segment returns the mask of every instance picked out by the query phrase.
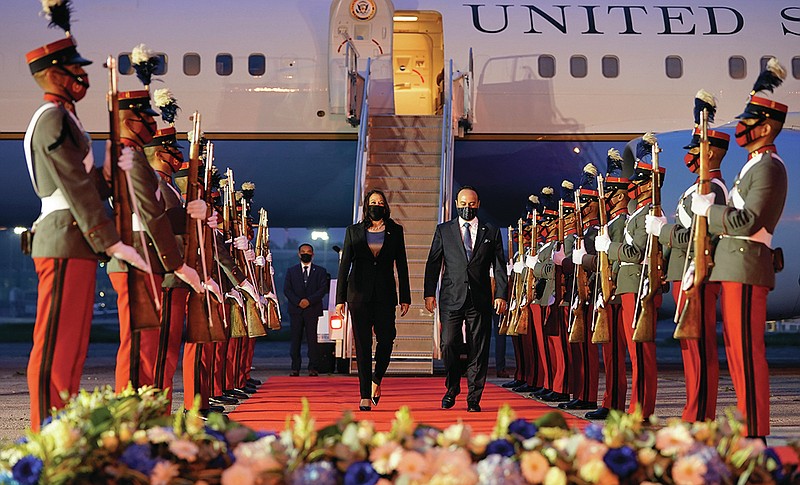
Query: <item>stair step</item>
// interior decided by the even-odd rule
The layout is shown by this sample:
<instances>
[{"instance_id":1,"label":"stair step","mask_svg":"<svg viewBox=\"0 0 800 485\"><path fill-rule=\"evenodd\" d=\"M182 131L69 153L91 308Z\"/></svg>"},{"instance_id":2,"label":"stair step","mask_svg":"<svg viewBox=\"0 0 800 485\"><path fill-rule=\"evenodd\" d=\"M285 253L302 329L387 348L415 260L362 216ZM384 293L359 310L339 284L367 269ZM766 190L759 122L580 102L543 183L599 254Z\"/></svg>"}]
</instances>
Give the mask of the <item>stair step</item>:
<instances>
[{"instance_id":1,"label":"stair step","mask_svg":"<svg viewBox=\"0 0 800 485\"><path fill-rule=\"evenodd\" d=\"M392 206L392 218L398 220L401 225L403 221L408 220L419 219L423 217L434 219L438 218L438 204L405 204L401 206Z\"/></svg>"},{"instance_id":2,"label":"stair step","mask_svg":"<svg viewBox=\"0 0 800 485\"><path fill-rule=\"evenodd\" d=\"M366 174L367 177L412 177L440 179L440 169L437 157L436 163L432 165L414 164L388 163L375 162L367 165Z\"/></svg>"},{"instance_id":3,"label":"stair step","mask_svg":"<svg viewBox=\"0 0 800 485\"><path fill-rule=\"evenodd\" d=\"M414 140L427 140L441 142L441 126L433 127L401 127L397 126L375 127L371 126L367 131L371 140L376 139L391 139Z\"/></svg>"},{"instance_id":4,"label":"stair step","mask_svg":"<svg viewBox=\"0 0 800 485\"><path fill-rule=\"evenodd\" d=\"M411 167L422 166L434 167L440 170L441 156L439 153L428 153L405 151L401 150L392 152L383 152L373 151L368 154L368 165L376 164L381 165L385 165L398 164Z\"/></svg>"},{"instance_id":5,"label":"stair step","mask_svg":"<svg viewBox=\"0 0 800 485\"><path fill-rule=\"evenodd\" d=\"M412 191L436 193L438 196L440 183L438 179L412 178L380 177L374 177L366 176L365 183L366 190L373 188L380 188L381 190L390 192L397 191ZM386 196L391 198L391 194L387 192Z\"/></svg>"},{"instance_id":6,"label":"stair step","mask_svg":"<svg viewBox=\"0 0 800 485\"><path fill-rule=\"evenodd\" d=\"M399 152L419 152L427 154L436 154L440 153L441 142L438 140L417 140L395 139L370 139L369 144L369 152L374 153Z\"/></svg>"},{"instance_id":7,"label":"stair step","mask_svg":"<svg viewBox=\"0 0 800 485\"><path fill-rule=\"evenodd\" d=\"M442 127L442 116L410 116L388 115L375 115L368 118L369 127Z\"/></svg>"}]
</instances>

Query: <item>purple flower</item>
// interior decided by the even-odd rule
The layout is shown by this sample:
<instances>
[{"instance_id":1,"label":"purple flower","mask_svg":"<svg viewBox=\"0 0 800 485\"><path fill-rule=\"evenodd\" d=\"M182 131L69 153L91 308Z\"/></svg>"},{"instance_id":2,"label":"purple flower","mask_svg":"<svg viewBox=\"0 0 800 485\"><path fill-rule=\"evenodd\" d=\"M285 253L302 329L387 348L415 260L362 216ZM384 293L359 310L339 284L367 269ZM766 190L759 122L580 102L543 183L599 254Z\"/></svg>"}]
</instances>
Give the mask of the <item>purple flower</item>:
<instances>
[{"instance_id":1,"label":"purple flower","mask_svg":"<svg viewBox=\"0 0 800 485\"><path fill-rule=\"evenodd\" d=\"M12 477L21 485L34 485L38 483L43 467L43 462L38 458L31 455L26 455L15 464L12 469Z\"/></svg>"},{"instance_id":2,"label":"purple flower","mask_svg":"<svg viewBox=\"0 0 800 485\"><path fill-rule=\"evenodd\" d=\"M149 476L157 461L152 457L150 445L131 444L131 445L127 447L120 457L120 461L129 468L140 472Z\"/></svg>"},{"instance_id":3,"label":"purple flower","mask_svg":"<svg viewBox=\"0 0 800 485\"><path fill-rule=\"evenodd\" d=\"M206 426L204 429L205 434L214 439L220 442L228 444L227 443L227 441L225 437L222 433L211 428Z\"/></svg>"},{"instance_id":4,"label":"purple flower","mask_svg":"<svg viewBox=\"0 0 800 485\"><path fill-rule=\"evenodd\" d=\"M338 473L331 463L326 461L321 461L305 465L298 469L293 473L290 481L291 485L335 485L338 480Z\"/></svg>"},{"instance_id":5,"label":"purple flower","mask_svg":"<svg viewBox=\"0 0 800 485\"><path fill-rule=\"evenodd\" d=\"M526 440L535 436L538 430L536 425L527 421L523 419L518 419L510 423L508 430L510 434L520 438L523 440Z\"/></svg>"},{"instance_id":6,"label":"purple flower","mask_svg":"<svg viewBox=\"0 0 800 485\"><path fill-rule=\"evenodd\" d=\"M783 481L786 477L783 466L782 462L779 456L772 447L768 447L763 452L764 456L769 459L773 459L776 463L776 468L771 472L774 479L779 483Z\"/></svg>"},{"instance_id":7,"label":"purple flower","mask_svg":"<svg viewBox=\"0 0 800 485\"><path fill-rule=\"evenodd\" d=\"M595 423L591 423L585 428L584 433L587 438L600 442L604 442L603 430L603 426Z\"/></svg>"},{"instance_id":8,"label":"purple flower","mask_svg":"<svg viewBox=\"0 0 800 485\"><path fill-rule=\"evenodd\" d=\"M380 477L379 475L368 461L353 462L345 472L344 481L344 485L374 485L378 481Z\"/></svg>"},{"instance_id":9,"label":"purple flower","mask_svg":"<svg viewBox=\"0 0 800 485\"><path fill-rule=\"evenodd\" d=\"M505 439L499 439L491 442L487 445L486 450L486 456L496 454L507 457L512 457L515 453L515 449L512 443Z\"/></svg>"},{"instance_id":10,"label":"purple flower","mask_svg":"<svg viewBox=\"0 0 800 485\"><path fill-rule=\"evenodd\" d=\"M604 456L603 460L609 470L621 478L625 478L635 472L638 467L637 454L633 449L627 446L609 449Z\"/></svg>"},{"instance_id":11,"label":"purple flower","mask_svg":"<svg viewBox=\"0 0 800 485\"><path fill-rule=\"evenodd\" d=\"M710 485L725 483L729 483L731 474L729 469L723 461L716 448L697 444L691 449L689 453L698 457L706 464L706 472L703 477L706 483Z\"/></svg>"}]
</instances>

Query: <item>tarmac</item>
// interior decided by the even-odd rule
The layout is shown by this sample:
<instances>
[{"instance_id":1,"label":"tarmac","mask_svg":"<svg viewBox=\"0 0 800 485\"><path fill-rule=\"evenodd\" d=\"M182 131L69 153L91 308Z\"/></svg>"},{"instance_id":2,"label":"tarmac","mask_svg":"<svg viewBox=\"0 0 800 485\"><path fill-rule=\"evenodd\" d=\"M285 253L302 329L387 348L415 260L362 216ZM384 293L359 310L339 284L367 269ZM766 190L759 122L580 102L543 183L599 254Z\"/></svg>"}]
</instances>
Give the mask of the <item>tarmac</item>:
<instances>
[{"instance_id":1,"label":"tarmac","mask_svg":"<svg viewBox=\"0 0 800 485\"><path fill-rule=\"evenodd\" d=\"M767 350L770 369L771 434L769 438L769 445L778 445L800 439L800 354L795 346L768 346ZM0 415L0 445L23 436L29 424L29 397L25 375L28 357L31 347L30 343L0 343ZM656 415L663 420L680 417L685 398L682 365L679 346L670 338L672 326L660 322L657 332L659 376ZM99 386L113 385L115 356L118 345L114 343L94 343L90 344L81 384L83 388L92 389ZM289 342L260 339L256 345L252 376L263 381L274 375L287 375L290 369ZM721 416L726 408L736 405L736 396L723 357L725 348L720 347L721 369L717 415ZM179 366L174 383L174 410L178 410L183 398L182 370ZM501 384L508 380L495 378L494 357L490 358L490 383ZM507 365L513 367L514 362L512 345L507 344ZM441 362L435 361L434 376L443 377ZM601 369L600 380L600 397L604 388L604 375ZM356 379L346 374L334 374L344 379ZM353 396L354 410L358 404L358 396ZM304 367L306 362L304 345L303 354ZM233 410L234 406L227 406L226 411ZM585 410L574 414L582 416Z\"/></svg>"}]
</instances>

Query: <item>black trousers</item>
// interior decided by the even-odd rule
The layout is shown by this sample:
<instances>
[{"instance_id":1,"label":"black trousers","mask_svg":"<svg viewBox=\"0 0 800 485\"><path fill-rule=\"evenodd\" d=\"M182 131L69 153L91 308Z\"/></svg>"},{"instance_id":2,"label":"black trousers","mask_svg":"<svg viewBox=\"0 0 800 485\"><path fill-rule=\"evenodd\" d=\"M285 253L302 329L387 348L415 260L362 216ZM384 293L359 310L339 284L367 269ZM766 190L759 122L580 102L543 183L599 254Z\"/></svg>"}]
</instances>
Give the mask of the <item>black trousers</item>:
<instances>
[{"instance_id":1,"label":"black trousers","mask_svg":"<svg viewBox=\"0 0 800 485\"><path fill-rule=\"evenodd\" d=\"M356 347L356 357L359 379L360 399L369 399L371 395L371 383L380 384L389 365L394 341L396 336L395 315L396 307L390 304L378 302L361 303L348 304L353 326L353 330ZM373 330L376 342L374 374L372 367L372 340Z\"/></svg>"},{"instance_id":2,"label":"black trousers","mask_svg":"<svg viewBox=\"0 0 800 485\"><path fill-rule=\"evenodd\" d=\"M481 312L476 309L469 293L464 304L459 310L446 310L440 316L442 327L442 338L441 343L442 357L446 372L446 387L449 394L456 395L460 393L461 366L459 360L459 351L462 341L462 324L466 322L467 366L467 376L468 388L467 403L479 403L482 395L487 375L492 323L491 311L487 312Z\"/></svg>"},{"instance_id":3,"label":"black trousers","mask_svg":"<svg viewBox=\"0 0 800 485\"><path fill-rule=\"evenodd\" d=\"M318 370L319 362L319 353L317 339L317 332L318 316L312 315L311 312L303 312L290 314L291 336L291 345L290 349L291 367L293 371L299 371L301 368L301 343L303 335L305 333L307 344L308 370Z\"/></svg>"}]
</instances>

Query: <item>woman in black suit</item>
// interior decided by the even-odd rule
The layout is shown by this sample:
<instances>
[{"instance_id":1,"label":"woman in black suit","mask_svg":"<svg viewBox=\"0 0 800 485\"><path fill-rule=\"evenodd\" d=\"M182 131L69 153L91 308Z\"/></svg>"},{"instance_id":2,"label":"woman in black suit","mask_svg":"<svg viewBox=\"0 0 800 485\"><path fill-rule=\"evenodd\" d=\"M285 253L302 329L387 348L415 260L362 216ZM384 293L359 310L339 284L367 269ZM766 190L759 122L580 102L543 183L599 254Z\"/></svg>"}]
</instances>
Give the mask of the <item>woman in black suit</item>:
<instances>
[{"instance_id":1,"label":"woman in black suit","mask_svg":"<svg viewBox=\"0 0 800 485\"><path fill-rule=\"evenodd\" d=\"M344 316L344 303L348 304L353 326L360 388L360 410L370 410L372 405L377 405L381 395L381 382L388 367L396 333L395 322L395 308L399 302L401 308L400 317L404 316L409 309L411 298L403 228L390 218L390 209L384 193L379 190L371 190L364 197L362 221L347 227L338 274L336 297L336 309L338 314ZM377 343L375 354L375 373L372 372L372 337L373 329ZM395 280L395 266L399 282L399 300L397 295L398 284Z\"/></svg>"}]
</instances>

